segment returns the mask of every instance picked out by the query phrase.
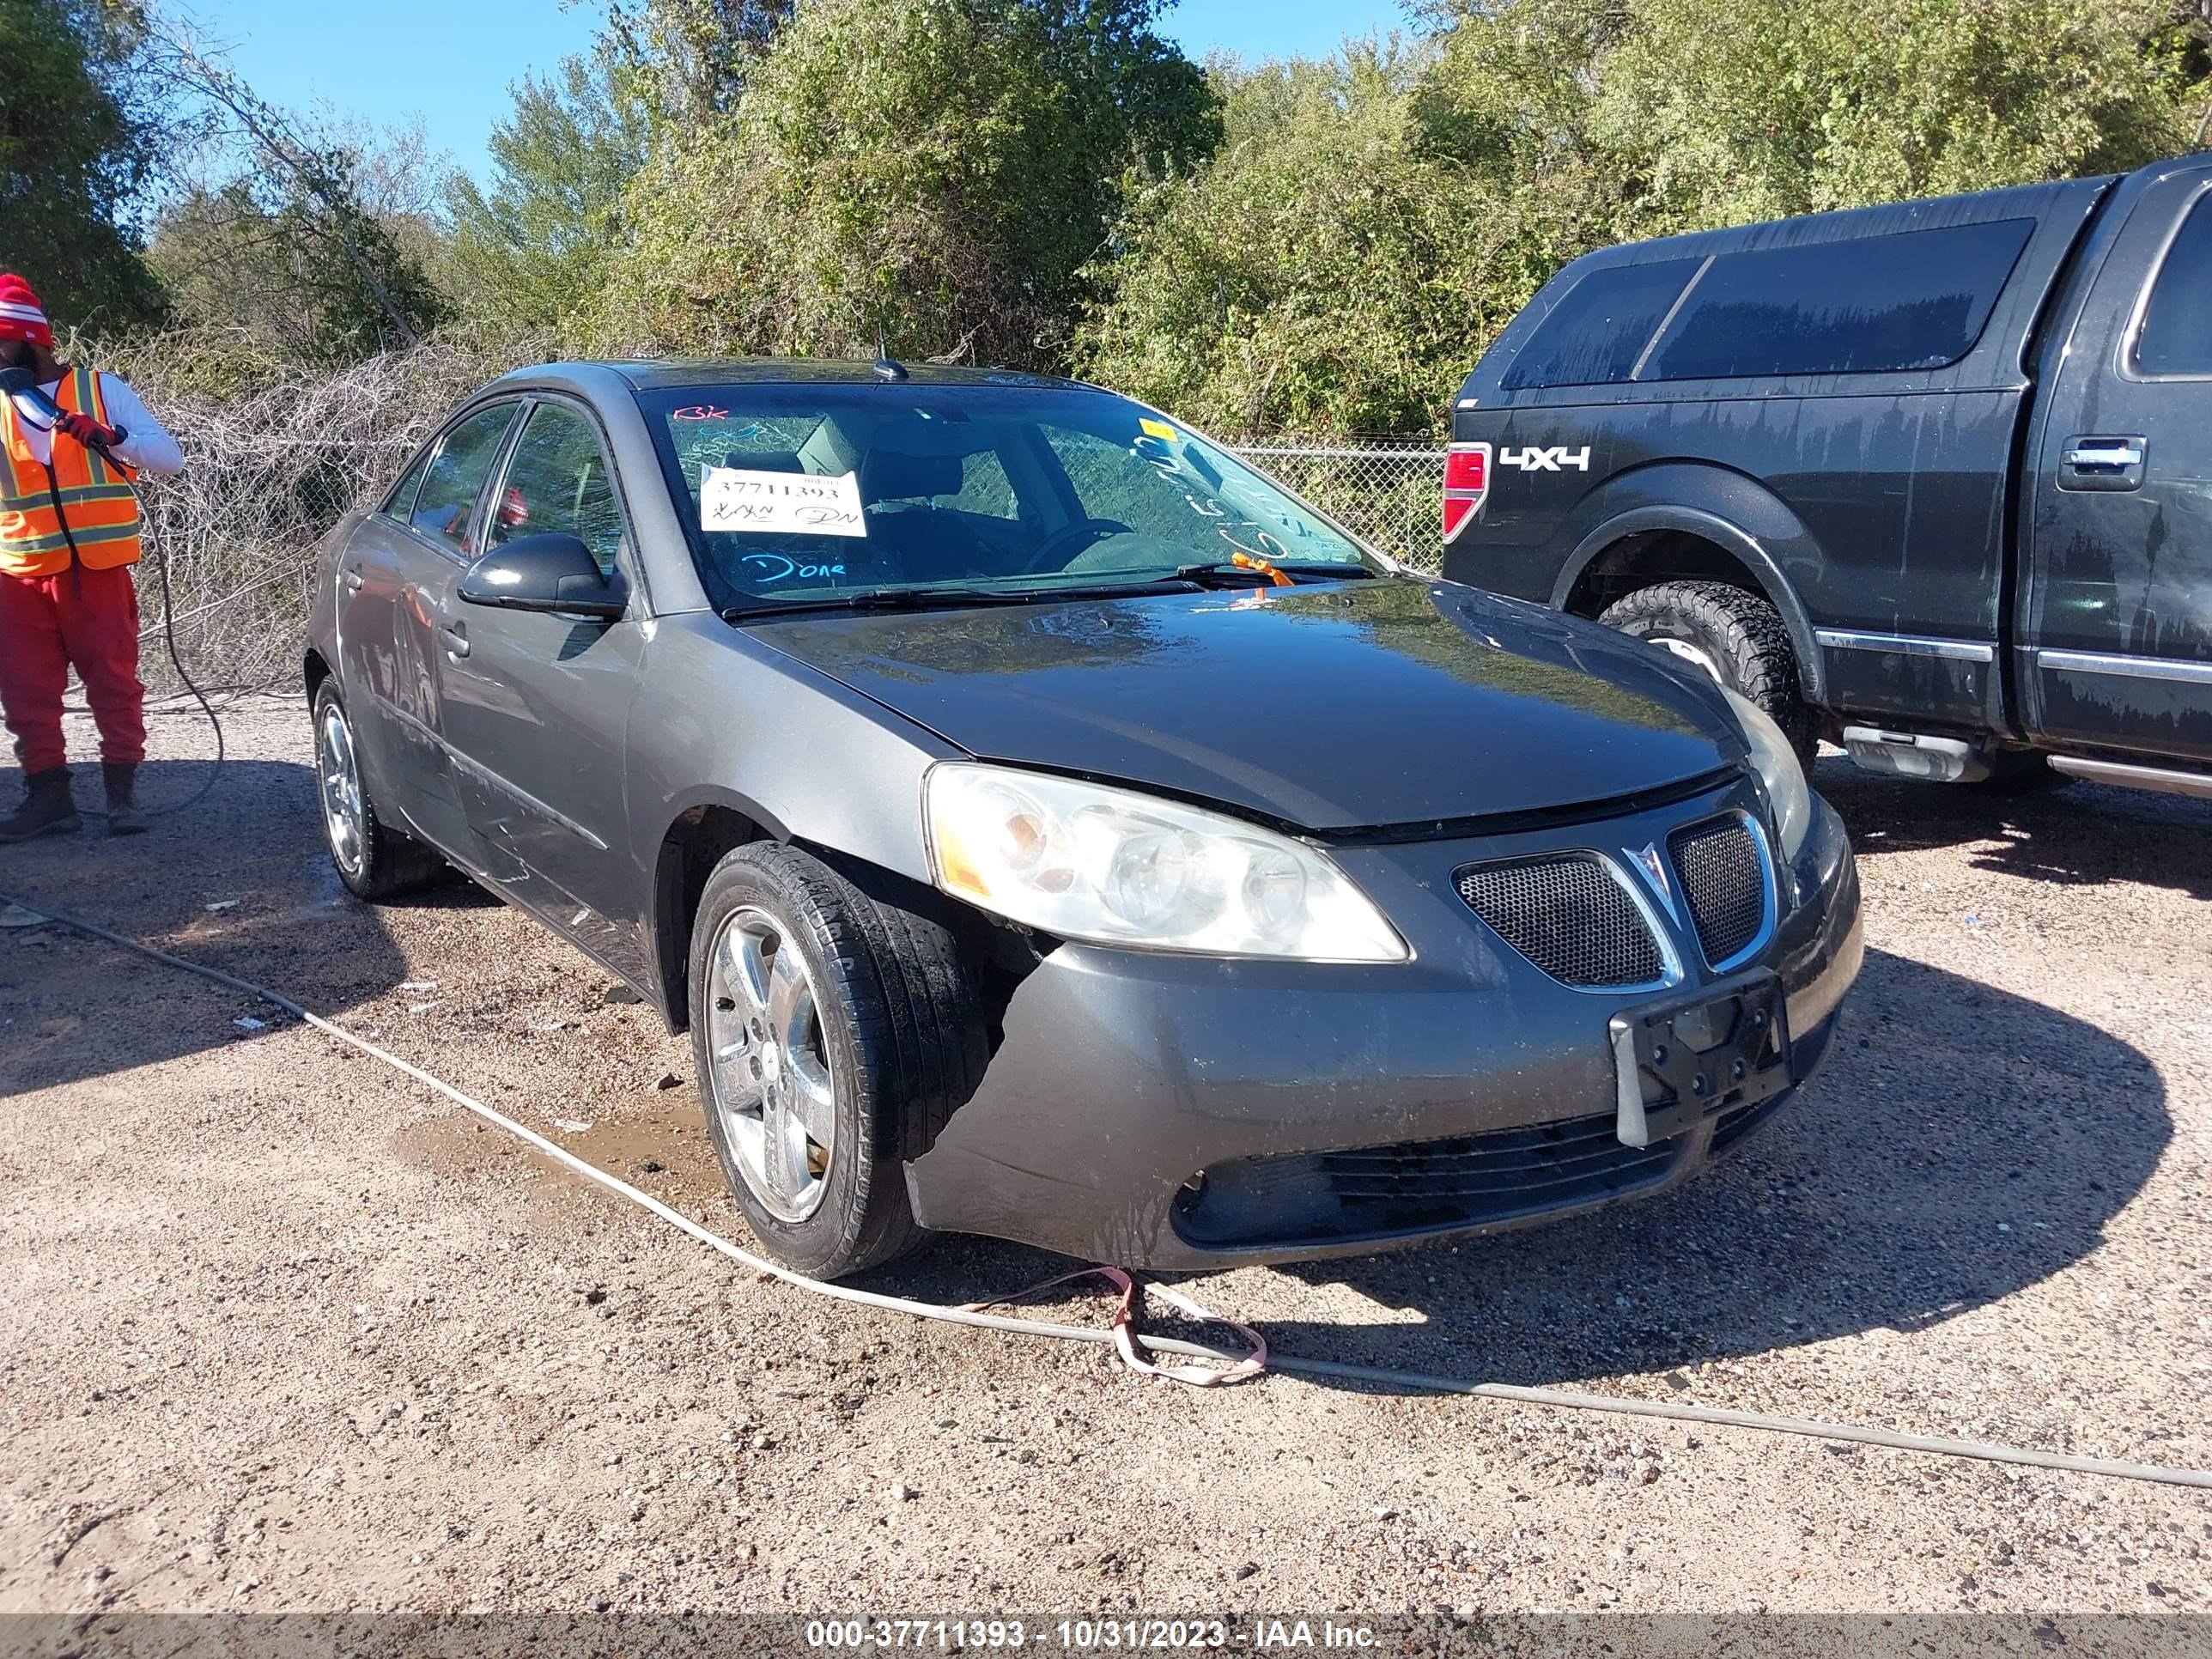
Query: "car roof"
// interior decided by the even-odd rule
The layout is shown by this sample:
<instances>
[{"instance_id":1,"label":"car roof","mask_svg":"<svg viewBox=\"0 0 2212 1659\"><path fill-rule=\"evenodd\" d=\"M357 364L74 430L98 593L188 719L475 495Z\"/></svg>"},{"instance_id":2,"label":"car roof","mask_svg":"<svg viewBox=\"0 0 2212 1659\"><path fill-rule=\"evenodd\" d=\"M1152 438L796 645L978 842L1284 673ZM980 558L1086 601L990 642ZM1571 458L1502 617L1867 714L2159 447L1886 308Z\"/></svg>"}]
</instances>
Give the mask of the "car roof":
<instances>
[{"instance_id":1,"label":"car roof","mask_svg":"<svg viewBox=\"0 0 2212 1659\"><path fill-rule=\"evenodd\" d=\"M884 380L871 362L843 359L748 357L726 359L639 360L553 362L518 370L501 380L574 384L614 375L633 391L674 390L706 386L753 384L916 385L944 387L965 386L1098 390L1080 381L1012 370L915 362L902 364L908 378L903 382Z\"/></svg>"}]
</instances>

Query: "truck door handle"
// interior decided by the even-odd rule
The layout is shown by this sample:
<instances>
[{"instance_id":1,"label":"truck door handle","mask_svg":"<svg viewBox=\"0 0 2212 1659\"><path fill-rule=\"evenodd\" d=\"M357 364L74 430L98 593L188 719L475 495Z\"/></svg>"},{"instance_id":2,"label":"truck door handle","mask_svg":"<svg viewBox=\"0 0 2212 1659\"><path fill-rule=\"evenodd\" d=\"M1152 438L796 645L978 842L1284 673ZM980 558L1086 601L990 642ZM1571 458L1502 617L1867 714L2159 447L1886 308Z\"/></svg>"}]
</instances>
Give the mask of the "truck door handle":
<instances>
[{"instance_id":1,"label":"truck door handle","mask_svg":"<svg viewBox=\"0 0 2212 1659\"><path fill-rule=\"evenodd\" d=\"M2123 443L2117 443L2107 446L2095 447L2086 446L2069 449L2063 457L2069 465L2078 470L2113 469L2140 465L2144 459L2142 449Z\"/></svg>"},{"instance_id":2,"label":"truck door handle","mask_svg":"<svg viewBox=\"0 0 2212 1659\"><path fill-rule=\"evenodd\" d=\"M342 580L346 589L350 592L358 592L365 586L365 579L359 564L347 566L343 573Z\"/></svg>"},{"instance_id":3,"label":"truck door handle","mask_svg":"<svg viewBox=\"0 0 2212 1659\"><path fill-rule=\"evenodd\" d=\"M471 648L464 624L456 623L443 626L441 630L449 657L457 659L469 655Z\"/></svg>"},{"instance_id":4,"label":"truck door handle","mask_svg":"<svg viewBox=\"0 0 2212 1659\"><path fill-rule=\"evenodd\" d=\"M2061 451L2062 471L2058 487L2068 489L2121 491L2136 489L2143 481L2148 441L2141 435L2085 434L2070 437Z\"/></svg>"}]
</instances>

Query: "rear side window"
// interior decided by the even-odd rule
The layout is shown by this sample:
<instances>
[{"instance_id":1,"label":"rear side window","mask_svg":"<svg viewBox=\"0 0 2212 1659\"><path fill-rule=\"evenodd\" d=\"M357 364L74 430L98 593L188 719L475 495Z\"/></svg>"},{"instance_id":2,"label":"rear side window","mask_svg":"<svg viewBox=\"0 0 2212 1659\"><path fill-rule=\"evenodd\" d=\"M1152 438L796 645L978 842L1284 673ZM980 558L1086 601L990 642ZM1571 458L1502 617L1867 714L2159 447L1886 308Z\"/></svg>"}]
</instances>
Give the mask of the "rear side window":
<instances>
[{"instance_id":1,"label":"rear side window","mask_svg":"<svg viewBox=\"0 0 2212 1659\"><path fill-rule=\"evenodd\" d=\"M1560 299L1516 356L1500 383L1507 389L1627 382L1644 348L1704 260L1691 258L1637 264L1615 265L1589 271Z\"/></svg>"},{"instance_id":2,"label":"rear side window","mask_svg":"<svg viewBox=\"0 0 2212 1659\"><path fill-rule=\"evenodd\" d=\"M1656 346L1638 380L1655 380L1916 370L1943 367L1965 356L1978 337L2036 222L2014 219L1791 247L1743 251L1716 257Z\"/></svg>"},{"instance_id":3,"label":"rear side window","mask_svg":"<svg viewBox=\"0 0 2212 1659\"><path fill-rule=\"evenodd\" d=\"M2164 256L2153 287L2135 351L2134 368L2144 375L2212 375L2212 197L2202 197L2193 207Z\"/></svg>"}]
</instances>

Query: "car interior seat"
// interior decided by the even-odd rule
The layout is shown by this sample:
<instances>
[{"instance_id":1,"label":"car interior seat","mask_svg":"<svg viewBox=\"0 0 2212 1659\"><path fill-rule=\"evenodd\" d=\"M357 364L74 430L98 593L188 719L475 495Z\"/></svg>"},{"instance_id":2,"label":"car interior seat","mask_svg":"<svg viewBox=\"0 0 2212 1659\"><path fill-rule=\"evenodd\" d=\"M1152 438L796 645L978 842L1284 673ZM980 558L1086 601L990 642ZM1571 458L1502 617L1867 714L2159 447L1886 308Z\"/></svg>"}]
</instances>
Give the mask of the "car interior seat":
<instances>
[{"instance_id":1,"label":"car interior seat","mask_svg":"<svg viewBox=\"0 0 2212 1659\"><path fill-rule=\"evenodd\" d=\"M726 453L722 465L727 468L799 474L805 471L801 457L796 451L781 451L732 450Z\"/></svg>"},{"instance_id":2,"label":"car interior seat","mask_svg":"<svg viewBox=\"0 0 2212 1659\"><path fill-rule=\"evenodd\" d=\"M924 453L886 447L880 443L870 447L859 469L859 487L864 506L910 502L927 503L937 496L959 495L965 475L962 456L949 453Z\"/></svg>"}]
</instances>

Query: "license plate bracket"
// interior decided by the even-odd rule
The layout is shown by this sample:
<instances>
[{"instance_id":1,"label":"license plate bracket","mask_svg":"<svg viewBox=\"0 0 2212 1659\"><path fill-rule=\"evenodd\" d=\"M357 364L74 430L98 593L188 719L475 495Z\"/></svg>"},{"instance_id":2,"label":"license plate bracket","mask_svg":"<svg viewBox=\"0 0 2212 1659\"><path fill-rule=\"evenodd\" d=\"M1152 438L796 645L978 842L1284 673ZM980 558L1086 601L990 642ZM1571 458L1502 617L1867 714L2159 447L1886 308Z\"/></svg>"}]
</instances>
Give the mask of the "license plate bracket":
<instances>
[{"instance_id":1,"label":"license plate bracket","mask_svg":"<svg viewBox=\"0 0 2212 1659\"><path fill-rule=\"evenodd\" d=\"M1770 971L1761 973L1612 1016L1608 1027L1615 1061L1619 1139L1627 1146L1644 1147L1685 1132L1705 1117L1731 1106L1753 1104L1790 1086L1791 1076L1786 1002L1778 978Z\"/></svg>"}]
</instances>

